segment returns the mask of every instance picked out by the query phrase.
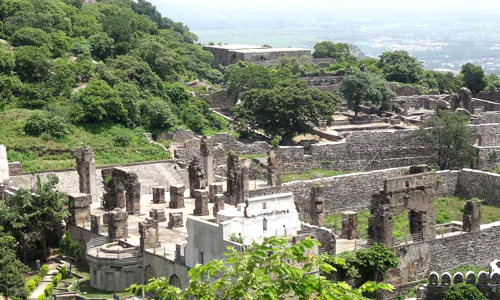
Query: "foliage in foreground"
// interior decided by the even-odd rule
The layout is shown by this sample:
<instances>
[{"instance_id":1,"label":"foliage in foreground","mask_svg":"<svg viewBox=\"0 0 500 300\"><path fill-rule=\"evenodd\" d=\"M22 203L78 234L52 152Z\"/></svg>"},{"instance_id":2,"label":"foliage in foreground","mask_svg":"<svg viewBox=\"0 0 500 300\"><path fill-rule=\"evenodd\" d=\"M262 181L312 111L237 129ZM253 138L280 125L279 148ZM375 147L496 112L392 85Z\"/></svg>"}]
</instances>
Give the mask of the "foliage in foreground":
<instances>
[{"instance_id":1,"label":"foliage in foreground","mask_svg":"<svg viewBox=\"0 0 500 300\"><path fill-rule=\"evenodd\" d=\"M228 248L227 261L214 260L202 265L197 265L189 270L189 275L191 279L188 287L183 291L168 284L168 278L153 279L145 286L133 285L129 290L134 293L156 291L158 299L197 299L201 300L222 299L288 299L292 298L304 300L313 298L318 300L325 299L367 299L363 296L364 292L371 293L379 289L392 290L392 286L382 283L367 282L357 289L352 288L344 282L331 282L322 274L331 274L337 270L331 264L344 265L343 260L326 254L314 255L309 252L320 243L309 238L290 247L288 238L271 237L266 239L260 244L254 242L251 246L239 253L235 248ZM321 270L319 276L317 270Z\"/></svg>"},{"instance_id":2,"label":"foliage in foreground","mask_svg":"<svg viewBox=\"0 0 500 300\"><path fill-rule=\"evenodd\" d=\"M460 284L454 285L446 292L444 300L484 300L488 299L473 285L469 284L462 283L464 284Z\"/></svg>"},{"instance_id":3,"label":"foliage in foreground","mask_svg":"<svg viewBox=\"0 0 500 300\"><path fill-rule=\"evenodd\" d=\"M0 225L0 295L6 298L23 298L26 296L25 281L25 275L29 269L17 258L16 251L16 240L9 234L3 231L3 229Z\"/></svg>"}]
</instances>

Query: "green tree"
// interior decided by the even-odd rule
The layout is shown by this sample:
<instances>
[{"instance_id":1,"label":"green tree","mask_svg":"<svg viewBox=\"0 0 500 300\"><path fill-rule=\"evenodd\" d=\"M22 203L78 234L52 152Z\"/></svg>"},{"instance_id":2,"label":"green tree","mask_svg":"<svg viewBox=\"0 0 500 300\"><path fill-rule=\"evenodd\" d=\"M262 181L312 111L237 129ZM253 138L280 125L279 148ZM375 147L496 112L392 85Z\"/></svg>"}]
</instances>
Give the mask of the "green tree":
<instances>
[{"instance_id":1,"label":"green tree","mask_svg":"<svg viewBox=\"0 0 500 300\"><path fill-rule=\"evenodd\" d=\"M451 72L447 72L445 73L437 71L428 71L433 76L436 81L437 82L440 93L446 93L457 92L460 88L460 83L457 77Z\"/></svg>"},{"instance_id":2,"label":"green tree","mask_svg":"<svg viewBox=\"0 0 500 300\"><path fill-rule=\"evenodd\" d=\"M355 58L350 55L350 51L348 43L336 43L329 41L323 41L318 43L314 47L313 57L318 58L332 58L336 61L355 60Z\"/></svg>"},{"instance_id":3,"label":"green tree","mask_svg":"<svg viewBox=\"0 0 500 300\"><path fill-rule=\"evenodd\" d=\"M49 59L51 55L50 51L44 47L26 46L22 46L17 48L15 52L15 57L16 63L15 70L22 79L30 82L34 82L39 81L46 77L48 73L50 67L50 63Z\"/></svg>"},{"instance_id":4,"label":"green tree","mask_svg":"<svg viewBox=\"0 0 500 300\"><path fill-rule=\"evenodd\" d=\"M342 95L346 100L349 108L355 111L355 116L357 116L360 110L360 105L364 102L369 102L380 105L386 110L389 106L390 102L395 96L394 92L391 91L386 81L378 75L367 73L358 72L349 76L343 80L340 86L340 91Z\"/></svg>"},{"instance_id":5,"label":"green tree","mask_svg":"<svg viewBox=\"0 0 500 300\"><path fill-rule=\"evenodd\" d=\"M54 96L61 96L66 98L70 98L73 87L76 85L76 75L73 63L66 58L58 58L52 62L52 64L49 70L49 75L45 78L47 86L51 91Z\"/></svg>"},{"instance_id":6,"label":"green tree","mask_svg":"<svg viewBox=\"0 0 500 300\"><path fill-rule=\"evenodd\" d=\"M77 122L126 122L128 113L124 106L121 98L119 92L110 87L105 81L98 79L94 79L89 82L86 88L80 90L74 94L73 99L75 106L71 114L72 118Z\"/></svg>"},{"instance_id":7,"label":"green tree","mask_svg":"<svg viewBox=\"0 0 500 300\"><path fill-rule=\"evenodd\" d=\"M442 111L437 116L425 124L425 126L417 131L416 135L420 137L425 141L429 143L432 148L437 150L436 163L441 170L446 170L452 168L459 169L474 161L475 155L475 151L472 145L475 139L475 135L472 129L468 127L469 121L468 117L464 115Z\"/></svg>"},{"instance_id":8,"label":"green tree","mask_svg":"<svg viewBox=\"0 0 500 300\"><path fill-rule=\"evenodd\" d=\"M12 16L16 13L21 11L32 12L34 9L33 5L30 0L3 0L0 4L0 19L4 20L8 17Z\"/></svg>"},{"instance_id":9,"label":"green tree","mask_svg":"<svg viewBox=\"0 0 500 300\"><path fill-rule=\"evenodd\" d=\"M487 85L485 89L488 90L496 89L500 88L500 78L498 75L494 74L490 74L485 77L486 79Z\"/></svg>"},{"instance_id":10,"label":"green tree","mask_svg":"<svg viewBox=\"0 0 500 300\"><path fill-rule=\"evenodd\" d=\"M454 285L447 291L445 295L444 300L486 300L487 298L478 290L476 286L469 284L461 283L463 284L458 284Z\"/></svg>"},{"instance_id":11,"label":"green tree","mask_svg":"<svg viewBox=\"0 0 500 300\"><path fill-rule=\"evenodd\" d=\"M340 102L339 97L323 91L309 88L306 82L299 79L294 79L278 83L273 89L252 89L248 91L240 104L235 107L234 111L234 117L236 121L242 129L249 127L253 129L263 129L270 136L278 136L282 138L282 142L286 144L290 143L292 138L298 134L309 133L312 129L311 122L317 126L320 122L331 123L331 117Z\"/></svg>"},{"instance_id":12,"label":"green tree","mask_svg":"<svg viewBox=\"0 0 500 300\"><path fill-rule=\"evenodd\" d=\"M91 52L94 57L100 60L104 60L109 57L112 57L114 52L114 43L113 39L109 37L105 32L99 32L92 35L88 38L88 44L89 42Z\"/></svg>"},{"instance_id":13,"label":"green tree","mask_svg":"<svg viewBox=\"0 0 500 300\"><path fill-rule=\"evenodd\" d=\"M14 70L15 64L15 59L14 55L12 51L8 51L5 47L0 47L0 74L10 74L10 72Z\"/></svg>"},{"instance_id":14,"label":"green tree","mask_svg":"<svg viewBox=\"0 0 500 300\"><path fill-rule=\"evenodd\" d=\"M79 259L82 254L82 248L80 244L80 243L73 241L69 232L67 232L65 236L61 239L59 247L60 252L64 255L67 256L77 259Z\"/></svg>"},{"instance_id":15,"label":"green tree","mask_svg":"<svg viewBox=\"0 0 500 300\"><path fill-rule=\"evenodd\" d=\"M52 52L54 57L65 57L70 50L71 49L71 45L70 40L67 36L65 32L64 32L60 30L53 32L50 34L52 43Z\"/></svg>"},{"instance_id":16,"label":"green tree","mask_svg":"<svg viewBox=\"0 0 500 300\"><path fill-rule=\"evenodd\" d=\"M463 64L460 74L463 84L466 87L474 94L476 94L483 90L487 85L487 83L484 71L481 66L476 66L472 63L468 63L464 65Z\"/></svg>"},{"instance_id":17,"label":"green tree","mask_svg":"<svg viewBox=\"0 0 500 300\"><path fill-rule=\"evenodd\" d=\"M0 225L0 295L7 299L11 298L16 299L23 299L26 297L25 284L25 276L28 271L27 267L19 261L16 255L16 240L11 236L3 231L3 229Z\"/></svg>"},{"instance_id":18,"label":"green tree","mask_svg":"<svg viewBox=\"0 0 500 300\"><path fill-rule=\"evenodd\" d=\"M381 55L379 61L378 66L382 71L388 81L394 81L404 83L418 83L423 75L424 70L421 62L420 62L415 58L411 56L408 52L404 51L396 51L392 52L386 52Z\"/></svg>"},{"instance_id":19,"label":"green tree","mask_svg":"<svg viewBox=\"0 0 500 300\"><path fill-rule=\"evenodd\" d=\"M0 110L4 108L7 105L12 103L16 100L19 95L20 91L22 87L22 83L18 77L13 76L1 75L0 78Z\"/></svg>"},{"instance_id":20,"label":"green tree","mask_svg":"<svg viewBox=\"0 0 500 300\"><path fill-rule=\"evenodd\" d=\"M124 106L127 110L128 116L128 123L132 126L138 126L141 120L140 103L140 98L141 96L139 90L136 85L129 83L120 83L116 85L115 84L114 89L118 92Z\"/></svg>"},{"instance_id":21,"label":"green tree","mask_svg":"<svg viewBox=\"0 0 500 300\"><path fill-rule=\"evenodd\" d=\"M168 284L168 278L152 279L146 286L133 285L129 290L134 293L151 291L155 291L158 298L162 300L201 299L207 300L224 299L248 299L250 294L252 299L297 299L304 300L313 298L318 300L349 299L366 299L362 292L372 292L379 289L392 290L392 286L385 284L366 283L358 289L351 288L347 283L329 281L323 274L331 274L337 270L330 263L342 263L341 259L327 254L315 255L310 251L321 243L308 238L291 246L287 238L270 237L263 240L260 244L255 242L241 252L229 247L226 260L213 260L203 265L197 265L189 270L190 283L188 287L183 291Z\"/></svg>"},{"instance_id":22,"label":"green tree","mask_svg":"<svg viewBox=\"0 0 500 300\"><path fill-rule=\"evenodd\" d=\"M49 34L40 29L36 28L25 27L18 30L9 38L9 42L14 46L18 47L19 46L33 46L40 47L44 46L50 49L52 47L51 38Z\"/></svg>"},{"instance_id":23,"label":"green tree","mask_svg":"<svg viewBox=\"0 0 500 300\"><path fill-rule=\"evenodd\" d=\"M225 76L225 81L229 83L227 94L236 102L236 101L244 96L244 93L252 89L269 89L273 87L276 82L276 80L272 74L270 69L266 68L266 67L244 62L238 62L240 63L231 65L227 68Z\"/></svg>"},{"instance_id":24,"label":"green tree","mask_svg":"<svg viewBox=\"0 0 500 300\"><path fill-rule=\"evenodd\" d=\"M148 99L146 102L143 109L143 119L149 121L149 129L158 129L166 131L176 125L177 120L170 107L167 102L159 98L155 97L156 98Z\"/></svg>"}]
</instances>

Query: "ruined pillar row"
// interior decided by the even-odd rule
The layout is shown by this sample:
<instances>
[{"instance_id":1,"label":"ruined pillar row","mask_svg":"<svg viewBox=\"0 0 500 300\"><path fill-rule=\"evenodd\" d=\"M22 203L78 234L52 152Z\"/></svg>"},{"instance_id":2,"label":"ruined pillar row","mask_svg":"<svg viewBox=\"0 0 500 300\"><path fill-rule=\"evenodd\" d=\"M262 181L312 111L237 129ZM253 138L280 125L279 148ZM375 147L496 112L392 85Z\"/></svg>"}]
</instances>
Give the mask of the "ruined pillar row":
<instances>
[{"instance_id":1,"label":"ruined pillar row","mask_svg":"<svg viewBox=\"0 0 500 300\"><path fill-rule=\"evenodd\" d=\"M158 222L163 222L167 221L165 213L166 212L162 209L152 208L149 212L150 219L151 218Z\"/></svg>"},{"instance_id":2,"label":"ruined pillar row","mask_svg":"<svg viewBox=\"0 0 500 300\"><path fill-rule=\"evenodd\" d=\"M213 183L209 185L209 201L210 203L214 203L214 199L215 195L224 193L223 192L223 187L222 183Z\"/></svg>"},{"instance_id":3,"label":"ruined pillar row","mask_svg":"<svg viewBox=\"0 0 500 300\"><path fill-rule=\"evenodd\" d=\"M165 188L161 186L162 187L154 187L152 188L153 196L153 203L156 204L161 204L166 203L165 198Z\"/></svg>"},{"instance_id":4,"label":"ruined pillar row","mask_svg":"<svg viewBox=\"0 0 500 300\"><path fill-rule=\"evenodd\" d=\"M146 218L144 222L139 222L140 245L142 250L149 248L161 247L161 243L159 240L159 233L158 222L151 218Z\"/></svg>"},{"instance_id":5,"label":"ruined pillar row","mask_svg":"<svg viewBox=\"0 0 500 300\"><path fill-rule=\"evenodd\" d=\"M268 185L273 187L280 186L281 186L282 168L281 169L282 163L282 159L281 154L279 150L279 148L275 147L269 151L268 156Z\"/></svg>"},{"instance_id":6,"label":"ruined pillar row","mask_svg":"<svg viewBox=\"0 0 500 300\"><path fill-rule=\"evenodd\" d=\"M206 187L204 183L204 172L199 160L197 157L194 157L190 164L188 168L189 178L190 197L194 199L195 195L194 191L198 189L202 189Z\"/></svg>"},{"instance_id":7,"label":"ruined pillar row","mask_svg":"<svg viewBox=\"0 0 500 300\"><path fill-rule=\"evenodd\" d=\"M175 212L177 213L170 212L169 215L169 219L168 223L167 228L171 229L175 228L184 227L183 214L183 212Z\"/></svg>"},{"instance_id":8,"label":"ruined pillar row","mask_svg":"<svg viewBox=\"0 0 500 300\"><path fill-rule=\"evenodd\" d=\"M214 197L213 216L216 217L219 211L223 210L225 205L225 196L222 194L216 194Z\"/></svg>"}]
</instances>

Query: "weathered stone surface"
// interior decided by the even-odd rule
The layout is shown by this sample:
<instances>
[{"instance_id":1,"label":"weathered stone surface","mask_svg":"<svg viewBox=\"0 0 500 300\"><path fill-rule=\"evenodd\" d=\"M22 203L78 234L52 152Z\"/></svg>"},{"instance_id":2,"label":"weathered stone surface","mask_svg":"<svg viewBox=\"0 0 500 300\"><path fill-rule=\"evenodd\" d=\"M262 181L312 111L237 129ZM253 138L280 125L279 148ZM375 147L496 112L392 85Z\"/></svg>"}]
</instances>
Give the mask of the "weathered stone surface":
<instances>
[{"instance_id":1,"label":"weathered stone surface","mask_svg":"<svg viewBox=\"0 0 500 300\"><path fill-rule=\"evenodd\" d=\"M153 187L153 203L157 204L166 203L165 198L165 188L163 187Z\"/></svg>"},{"instance_id":2,"label":"weathered stone surface","mask_svg":"<svg viewBox=\"0 0 500 300\"><path fill-rule=\"evenodd\" d=\"M121 208L126 208L126 211L131 214L138 214L140 210L141 183L139 182L136 174L132 172L128 172L121 168L114 168L110 169L103 169L101 172L104 180L103 182L105 193L103 197L104 199L104 207L108 209Z\"/></svg>"},{"instance_id":3,"label":"weathered stone surface","mask_svg":"<svg viewBox=\"0 0 500 300\"><path fill-rule=\"evenodd\" d=\"M183 213L181 212L174 213L170 212L169 215L169 219L168 223L167 228L171 229L175 228L184 227L183 217Z\"/></svg>"},{"instance_id":4,"label":"weathered stone surface","mask_svg":"<svg viewBox=\"0 0 500 300\"><path fill-rule=\"evenodd\" d=\"M194 191L195 200L195 204L194 215L197 216L205 216L209 215L208 204L208 192L205 190L198 189Z\"/></svg>"},{"instance_id":5,"label":"weathered stone surface","mask_svg":"<svg viewBox=\"0 0 500 300\"><path fill-rule=\"evenodd\" d=\"M149 248L161 247L161 243L159 240L159 233L158 235L159 230L157 221L151 218L146 218L145 221L139 223L140 245L142 250Z\"/></svg>"},{"instance_id":6,"label":"weathered stone surface","mask_svg":"<svg viewBox=\"0 0 500 300\"><path fill-rule=\"evenodd\" d=\"M358 233L357 229L358 223L357 213L353 211L344 211L346 212L342 212L342 229L341 238L347 239L349 240L358 239Z\"/></svg>"},{"instance_id":7,"label":"weathered stone surface","mask_svg":"<svg viewBox=\"0 0 500 300\"><path fill-rule=\"evenodd\" d=\"M200 148L201 163L204 173L204 179L206 183L206 185L211 185L214 181L214 159L209 147L208 142L208 138L205 136L201 139Z\"/></svg>"},{"instance_id":8,"label":"weathered stone surface","mask_svg":"<svg viewBox=\"0 0 500 300\"><path fill-rule=\"evenodd\" d=\"M481 220L481 203L477 201L467 201L467 202L464 207L463 218L463 229L465 232L469 232L476 231L480 230Z\"/></svg>"},{"instance_id":9,"label":"weathered stone surface","mask_svg":"<svg viewBox=\"0 0 500 300\"><path fill-rule=\"evenodd\" d=\"M310 216L311 222L310 220L311 225L319 226L321 227L325 226L325 197L324 199L325 191L324 187L321 183L311 188L310 206Z\"/></svg>"},{"instance_id":10,"label":"weathered stone surface","mask_svg":"<svg viewBox=\"0 0 500 300\"><path fill-rule=\"evenodd\" d=\"M470 90L464 87L462 87L459 92L459 100L464 109L473 114L474 112L474 106L472 102L472 94Z\"/></svg>"},{"instance_id":11,"label":"weathered stone surface","mask_svg":"<svg viewBox=\"0 0 500 300\"><path fill-rule=\"evenodd\" d=\"M23 171L22 164L21 162L12 162L8 164L9 170L9 176L16 176L21 175ZM1 179L0 181L1 183Z\"/></svg>"},{"instance_id":12,"label":"weathered stone surface","mask_svg":"<svg viewBox=\"0 0 500 300\"><path fill-rule=\"evenodd\" d=\"M80 193L85 193L91 195L93 201L97 201L96 188L96 164L94 158L94 154L92 148L88 147L78 148L72 151L72 157L76 159L77 166L77 170L79 177L79 185Z\"/></svg>"},{"instance_id":13,"label":"weathered stone surface","mask_svg":"<svg viewBox=\"0 0 500 300\"><path fill-rule=\"evenodd\" d=\"M302 228L301 232L310 233L321 243L321 248L326 252L332 254L336 254L336 242L335 235L332 230L322 227L311 225L302 222Z\"/></svg>"},{"instance_id":14,"label":"weathered stone surface","mask_svg":"<svg viewBox=\"0 0 500 300\"><path fill-rule=\"evenodd\" d=\"M222 194L217 194L215 195L214 196L214 200L213 213L214 217L216 217L218 212L224 209L225 203L225 196Z\"/></svg>"},{"instance_id":15,"label":"weathered stone surface","mask_svg":"<svg viewBox=\"0 0 500 300\"><path fill-rule=\"evenodd\" d=\"M108 228L108 237L110 241L114 241L128 237L128 212L121 208L116 208L111 211L106 213L109 219Z\"/></svg>"},{"instance_id":16,"label":"weathered stone surface","mask_svg":"<svg viewBox=\"0 0 500 300\"><path fill-rule=\"evenodd\" d=\"M91 232L94 233L100 233L102 228L104 227L104 223L103 225L101 216L97 215L91 215Z\"/></svg>"},{"instance_id":17,"label":"weathered stone surface","mask_svg":"<svg viewBox=\"0 0 500 300\"><path fill-rule=\"evenodd\" d=\"M189 175L190 193L190 197L194 199L194 191L198 189L202 189L206 187L206 183L204 179L205 175L199 159L196 156L191 162L188 168Z\"/></svg>"},{"instance_id":18,"label":"weathered stone surface","mask_svg":"<svg viewBox=\"0 0 500 300\"><path fill-rule=\"evenodd\" d=\"M163 209L159 209L155 208L149 211L149 215L150 217L158 222L163 222L167 221L166 217L165 212Z\"/></svg>"},{"instance_id":19,"label":"weathered stone surface","mask_svg":"<svg viewBox=\"0 0 500 300\"><path fill-rule=\"evenodd\" d=\"M209 201L210 203L214 203L214 201L215 195L224 193L223 192L223 184L221 183L213 183L209 185Z\"/></svg>"},{"instance_id":20,"label":"weathered stone surface","mask_svg":"<svg viewBox=\"0 0 500 300\"><path fill-rule=\"evenodd\" d=\"M68 206L70 214L69 219L69 224L77 225L81 226L87 222L87 226L91 220L90 215L90 208L92 201L91 195L87 194L77 193L79 194L68 194Z\"/></svg>"},{"instance_id":21,"label":"weathered stone surface","mask_svg":"<svg viewBox=\"0 0 500 300\"><path fill-rule=\"evenodd\" d=\"M268 185L273 187L276 186L280 186L281 184L282 168L282 159L280 151L278 147L273 147L268 153Z\"/></svg>"},{"instance_id":22,"label":"weathered stone surface","mask_svg":"<svg viewBox=\"0 0 500 300\"><path fill-rule=\"evenodd\" d=\"M169 208L177 209L180 208L184 208L184 198L185 186L183 185L174 185L170 186L170 197Z\"/></svg>"}]
</instances>

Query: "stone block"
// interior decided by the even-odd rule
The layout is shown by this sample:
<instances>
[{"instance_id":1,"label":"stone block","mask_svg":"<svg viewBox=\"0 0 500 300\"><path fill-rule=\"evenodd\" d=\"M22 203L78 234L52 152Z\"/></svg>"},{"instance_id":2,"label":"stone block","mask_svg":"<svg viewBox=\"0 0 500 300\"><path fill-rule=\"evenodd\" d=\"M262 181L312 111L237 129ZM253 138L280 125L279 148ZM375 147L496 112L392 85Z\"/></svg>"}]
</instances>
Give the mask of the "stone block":
<instances>
[{"instance_id":1,"label":"stone block","mask_svg":"<svg viewBox=\"0 0 500 300\"><path fill-rule=\"evenodd\" d=\"M195 200L195 204L194 215L197 216L205 216L209 215L208 204L208 192L205 190L198 189L194 191Z\"/></svg>"},{"instance_id":2,"label":"stone block","mask_svg":"<svg viewBox=\"0 0 500 300\"><path fill-rule=\"evenodd\" d=\"M22 167L22 163L20 162L13 162L8 164L9 166L9 176L16 176L21 175L23 170Z\"/></svg>"},{"instance_id":3,"label":"stone block","mask_svg":"<svg viewBox=\"0 0 500 300\"><path fill-rule=\"evenodd\" d=\"M127 238L128 236L128 215L127 211L121 208L115 208L113 211L107 212L109 218L108 229L108 234L109 240L113 242L120 239Z\"/></svg>"},{"instance_id":4,"label":"stone block","mask_svg":"<svg viewBox=\"0 0 500 300\"><path fill-rule=\"evenodd\" d=\"M464 207L463 218L463 231L467 232L471 232L480 230L481 220L481 202L475 201L467 201Z\"/></svg>"},{"instance_id":5,"label":"stone block","mask_svg":"<svg viewBox=\"0 0 500 300\"><path fill-rule=\"evenodd\" d=\"M213 183L209 185L209 201L210 203L214 203L214 198L216 194L222 194L223 192L223 184L221 183Z\"/></svg>"},{"instance_id":6,"label":"stone block","mask_svg":"<svg viewBox=\"0 0 500 300\"><path fill-rule=\"evenodd\" d=\"M157 221L158 222L163 222L167 221L166 217L165 212L163 209L159 209L153 208L155 209L151 209L149 213L150 218L151 218Z\"/></svg>"},{"instance_id":7,"label":"stone block","mask_svg":"<svg viewBox=\"0 0 500 300\"><path fill-rule=\"evenodd\" d=\"M213 216L216 217L218 212L224 209L225 203L225 199L226 197L222 194L218 194L214 195L214 201L213 212Z\"/></svg>"},{"instance_id":8,"label":"stone block","mask_svg":"<svg viewBox=\"0 0 500 300\"><path fill-rule=\"evenodd\" d=\"M341 238L347 239L350 240L356 239L358 238L358 234L357 230L358 222L357 213L353 211L344 211L346 212L342 212L342 231Z\"/></svg>"},{"instance_id":9,"label":"stone block","mask_svg":"<svg viewBox=\"0 0 500 300\"><path fill-rule=\"evenodd\" d=\"M70 215L69 218L69 223L75 225L84 225L85 223L89 224L91 220L90 215L90 207L92 202L92 198L90 194L75 193L68 195L68 206Z\"/></svg>"},{"instance_id":10,"label":"stone block","mask_svg":"<svg viewBox=\"0 0 500 300\"><path fill-rule=\"evenodd\" d=\"M146 218L144 222L139 222L139 228L140 240L141 248L145 249L152 248L161 247L161 243L159 240L159 233L158 235L159 230L157 221L151 218Z\"/></svg>"},{"instance_id":11,"label":"stone block","mask_svg":"<svg viewBox=\"0 0 500 300\"><path fill-rule=\"evenodd\" d=\"M169 229L184 227L183 214L182 212L178 212L174 213L173 212L169 213L169 221L167 227Z\"/></svg>"},{"instance_id":12,"label":"stone block","mask_svg":"<svg viewBox=\"0 0 500 300\"><path fill-rule=\"evenodd\" d=\"M153 190L153 203L156 204L166 203L165 198L165 188L163 187L153 187L152 192Z\"/></svg>"},{"instance_id":13,"label":"stone block","mask_svg":"<svg viewBox=\"0 0 500 300\"><path fill-rule=\"evenodd\" d=\"M171 185L170 188L170 197L169 208L177 209L182 208L184 208L184 200L185 186L183 185Z\"/></svg>"}]
</instances>

